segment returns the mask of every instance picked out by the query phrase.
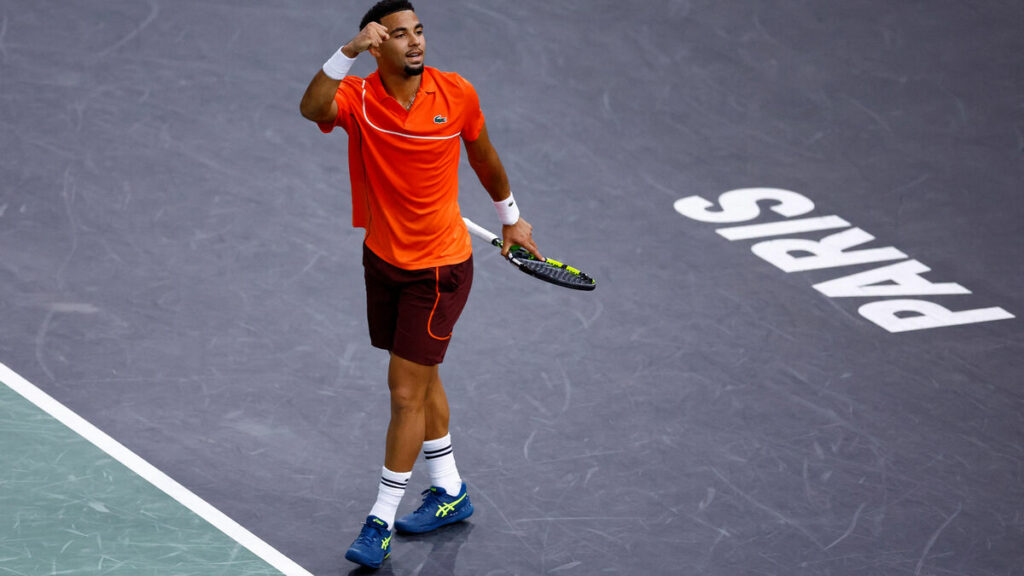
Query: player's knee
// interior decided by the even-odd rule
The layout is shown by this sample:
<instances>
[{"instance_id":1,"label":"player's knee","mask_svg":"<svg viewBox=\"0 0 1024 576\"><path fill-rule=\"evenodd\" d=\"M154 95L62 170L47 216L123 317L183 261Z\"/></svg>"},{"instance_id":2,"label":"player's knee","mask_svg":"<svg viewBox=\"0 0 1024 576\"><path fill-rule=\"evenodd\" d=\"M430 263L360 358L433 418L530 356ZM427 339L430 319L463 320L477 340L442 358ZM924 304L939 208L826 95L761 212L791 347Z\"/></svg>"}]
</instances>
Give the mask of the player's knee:
<instances>
[{"instance_id":1,"label":"player's knee","mask_svg":"<svg viewBox=\"0 0 1024 576\"><path fill-rule=\"evenodd\" d=\"M416 385L400 384L390 386L390 400L392 411L405 412L414 412L424 410L426 403L426 397L424 387Z\"/></svg>"}]
</instances>

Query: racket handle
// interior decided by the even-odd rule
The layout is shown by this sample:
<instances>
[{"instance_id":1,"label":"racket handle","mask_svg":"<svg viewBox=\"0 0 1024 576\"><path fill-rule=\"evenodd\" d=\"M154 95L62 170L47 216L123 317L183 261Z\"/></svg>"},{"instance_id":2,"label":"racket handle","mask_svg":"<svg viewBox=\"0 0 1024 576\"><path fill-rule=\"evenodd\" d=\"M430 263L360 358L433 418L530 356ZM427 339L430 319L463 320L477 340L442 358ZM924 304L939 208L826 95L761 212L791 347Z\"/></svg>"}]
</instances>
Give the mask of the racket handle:
<instances>
[{"instance_id":1,"label":"racket handle","mask_svg":"<svg viewBox=\"0 0 1024 576\"><path fill-rule=\"evenodd\" d=\"M469 232L474 235L496 246L501 247L502 242L497 236L488 230L478 225L468 218L463 217L463 220Z\"/></svg>"}]
</instances>

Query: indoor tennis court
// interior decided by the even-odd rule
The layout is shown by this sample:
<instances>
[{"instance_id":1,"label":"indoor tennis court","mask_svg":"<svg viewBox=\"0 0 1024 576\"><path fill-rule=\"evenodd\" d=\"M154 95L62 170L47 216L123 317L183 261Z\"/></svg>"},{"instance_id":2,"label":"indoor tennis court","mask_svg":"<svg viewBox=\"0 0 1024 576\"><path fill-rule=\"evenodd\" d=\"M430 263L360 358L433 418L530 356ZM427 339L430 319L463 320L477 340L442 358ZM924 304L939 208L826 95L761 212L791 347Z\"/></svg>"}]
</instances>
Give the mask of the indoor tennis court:
<instances>
[{"instance_id":1,"label":"indoor tennis court","mask_svg":"<svg viewBox=\"0 0 1024 576\"><path fill-rule=\"evenodd\" d=\"M807 2L418 0L415 4L427 36L426 65L459 73L473 83L516 196L543 253L586 271L598 281L594 292L570 291L521 274L486 243L474 239L475 283L441 370L451 407L454 450L477 511L469 520L427 536L397 536L381 574L408 575L1024 575L1024 5L1020 2ZM0 509L0 574L225 575L367 573L343 558L376 495L388 419L387 356L368 342L360 229L353 229L345 133L324 134L298 114L304 88L326 58L354 35L370 1L6 0L0 3ZM495 229L495 211L463 155L459 200L463 215ZM429 479L418 463L399 513L414 509ZM375 66L364 54L350 73L365 77Z\"/></svg>"}]
</instances>

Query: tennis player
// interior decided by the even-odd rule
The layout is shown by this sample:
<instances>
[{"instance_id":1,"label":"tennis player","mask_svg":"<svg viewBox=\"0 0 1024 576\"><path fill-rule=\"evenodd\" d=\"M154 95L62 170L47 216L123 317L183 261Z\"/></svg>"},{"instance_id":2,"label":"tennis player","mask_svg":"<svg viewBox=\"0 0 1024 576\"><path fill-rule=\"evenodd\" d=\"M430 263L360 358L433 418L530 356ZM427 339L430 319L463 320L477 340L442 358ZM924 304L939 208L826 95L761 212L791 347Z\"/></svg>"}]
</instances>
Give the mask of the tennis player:
<instances>
[{"instance_id":1,"label":"tennis player","mask_svg":"<svg viewBox=\"0 0 1024 576\"><path fill-rule=\"evenodd\" d=\"M542 259L532 238L532 226L521 218L502 163L489 138L474 86L457 74L425 66L426 39L423 26L407 0L384 0L373 6L362 19L359 33L328 59L310 83L301 101L301 114L327 133L340 126L347 132L354 226L365 228L363 261L371 345L389 351L388 381L391 410L377 500L345 558L375 569L390 555L392 532L423 533L467 518L474 510L455 462L449 430L449 405L438 371L471 287L473 271L471 243L457 203L460 139L465 145L470 164L498 211L505 248L520 244ZM420 508L395 521L396 512L421 449L432 481ZM347 76L352 63L365 51L376 60L377 70L365 78Z\"/></svg>"}]
</instances>

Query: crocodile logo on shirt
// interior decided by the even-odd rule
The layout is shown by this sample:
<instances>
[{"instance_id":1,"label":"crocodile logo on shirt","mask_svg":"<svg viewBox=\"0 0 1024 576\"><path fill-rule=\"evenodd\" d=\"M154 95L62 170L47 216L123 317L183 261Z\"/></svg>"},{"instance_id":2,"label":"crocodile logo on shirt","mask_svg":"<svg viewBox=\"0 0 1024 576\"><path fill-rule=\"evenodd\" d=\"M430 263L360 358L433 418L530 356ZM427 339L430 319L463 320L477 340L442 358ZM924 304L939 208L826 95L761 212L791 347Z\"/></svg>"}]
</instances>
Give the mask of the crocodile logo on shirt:
<instances>
[{"instance_id":1,"label":"crocodile logo on shirt","mask_svg":"<svg viewBox=\"0 0 1024 576\"><path fill-rule=\"evenodd\" d=\"M444 116L439 114L435 116L433 120L435 124L443 124L447 122L448 121L447 117Z\"/></svg>"}]
</instances>

